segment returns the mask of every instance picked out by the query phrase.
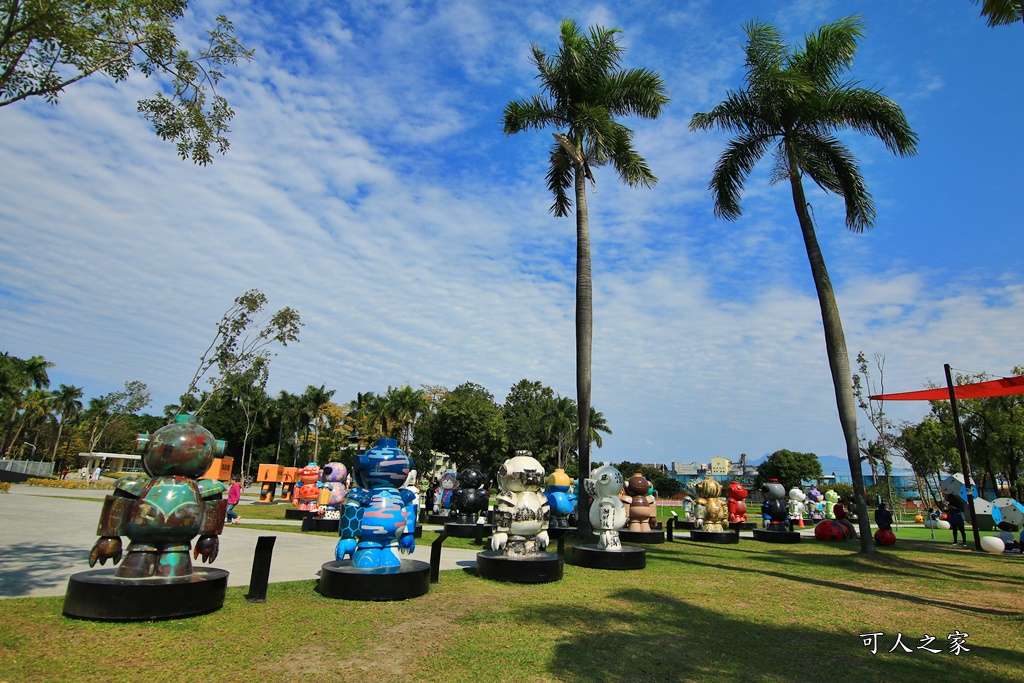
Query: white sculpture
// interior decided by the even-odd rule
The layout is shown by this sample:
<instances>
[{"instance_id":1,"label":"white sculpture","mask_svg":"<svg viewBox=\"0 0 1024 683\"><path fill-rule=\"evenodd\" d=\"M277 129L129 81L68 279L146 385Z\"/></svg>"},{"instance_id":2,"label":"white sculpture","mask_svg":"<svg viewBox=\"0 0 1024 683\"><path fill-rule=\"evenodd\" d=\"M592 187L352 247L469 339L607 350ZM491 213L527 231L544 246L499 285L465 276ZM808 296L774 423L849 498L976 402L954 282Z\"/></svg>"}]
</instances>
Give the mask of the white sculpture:
<instances>
[{"instance_id":1,"label":"white sculpture","mask_svg":"<svg viewBox=\"0 0 1024 683\"><path fill-rule=\"evenodd\" d=\"M791 523L803 527L803 514L806 507L804 502L808 499L806 495L799 487L794 487L788 493L788 512L791 519Z\"/></svg>"},{"instance_id":2,"label":"white sculpture","mask_svg":"<svg viewBox=\"0 0 1024 683\"><path fill-rule=\"evenodd\" d=\"M544 550L549 542L547 530L549 514L549 504L543 490L545 473L542 465L532 456L518 455L505 461L498 472L497 478L500 491L496 498L494 513L495 528L491 540L492 551L502 551L505 556L517 556L534 555Z\"/></svg>"},{"instance_id":3,"label":"white sculpture","mask_svg":"<svg viewBox=\"0 0 1024 683\"><path fill-rule=\"evenodd\" d=\"M594 500L590 510L590 519L593 529L599 533L598 547L603 550L622 550L618 532L626 523L627 517L625 507L619 496L623 486L622 474L614 467L609 464L605 464L592 472L590 477L584 481L584 488Z\"/></svg>"}]
</instances>

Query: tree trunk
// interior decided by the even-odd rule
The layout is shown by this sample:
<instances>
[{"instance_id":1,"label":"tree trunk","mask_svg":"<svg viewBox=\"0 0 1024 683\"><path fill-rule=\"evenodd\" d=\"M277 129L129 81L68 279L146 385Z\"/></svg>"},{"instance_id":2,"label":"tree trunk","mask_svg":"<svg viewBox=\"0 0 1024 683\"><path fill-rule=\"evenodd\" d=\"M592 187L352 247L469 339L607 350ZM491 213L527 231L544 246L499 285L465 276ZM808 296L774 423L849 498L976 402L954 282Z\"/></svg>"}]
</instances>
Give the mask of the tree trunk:
<instances>
[{"instance_id":1,"label":"tree trunk","mask_svg":"<svg viewBox=\"0 0 1024 683\"><path fill-rule=\"evenodd\" d=\"M586 197L586 179L584 166L576 163L575 176L577 243L576 282L576 369L578 424L578 458L579 476L581 481L588 478L591 470L590 463L589 421L590 415L593 295L588 212ZM577 506L577 535L582 538L590 537L592 529L589 517L590 500L585 491L580 491Z\"/></svg>"},{"instance_id":2,"label":"tree trunk","mask_svg":"<svg viewBox=\"0 0 1024 683\"><path fill-rule=\"evenodd\" d=\"M797 167L790 153L789 172L794 202L804 241L820 306L827 354L832 376L838 411L845 441L859 526L861 553L875 553L876 549L871 532L860 461L859 443L856 422L856 403L854 399L849 357L837 304L824 259L817 241Z\"/></svg>"}]
</instances>

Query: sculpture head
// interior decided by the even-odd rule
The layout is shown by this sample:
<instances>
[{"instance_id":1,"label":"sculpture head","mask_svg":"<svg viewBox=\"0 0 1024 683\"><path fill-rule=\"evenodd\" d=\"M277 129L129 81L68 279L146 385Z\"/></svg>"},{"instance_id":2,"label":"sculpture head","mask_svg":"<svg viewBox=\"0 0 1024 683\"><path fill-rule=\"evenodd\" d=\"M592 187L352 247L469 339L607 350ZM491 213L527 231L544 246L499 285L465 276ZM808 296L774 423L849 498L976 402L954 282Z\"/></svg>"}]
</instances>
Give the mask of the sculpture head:
<instances>
[{"instance_id":1,"label":"sculpture head","mask_svg":"<svg viewBox=\"0 0 1024 683\"><path fill-rule=\"evenodd\" d=\"M734 480L727 489L727 495L730 499L739 500L745 499L749 494L745 487L740 483Z\"/></svg>"},{"instance_id":2,"label":"sculpture head","mask_svg":"<svg viewBox=\"0 0 1024 683\"><path fill-rule=\"evenodd\" d=\"M762 485L761 490L766 500L784 500L786 496L785 487L776 480L770 480L770 481Z\"/></svg>"},{"instance_id":3,"label":"sculpture head","mask_svg":"<svg viewBox=\"0 0 1024 683\"><path fill-rule=\"evenodd\" d=\"M571 479L562 468L557 468L545 479L546 489L551 492L567 492L573 483Z\"/></svg>"},{"instance_id":4,"label":"sculpture head","mask_svg":"<svg viewBox=\"0 0 1024 683\"><path fill-rule=\"evenodd\" d=\"M330 462L321 469L320 477L320 481L326 483L343 483L347 476L347 468L342 463L336 462Z\"/></svg>"},{"instance_id":5,"label":"sculpture head","mask_svg":"<svg viewBox=\"0 0 1024 683\"><path fill-rule=\"evenodd\" d=\"M788 498L793 501L802 502L806 501L807 497L800 488L794 486L788 493Z\"/></svg>"},{"instance_id":6,"label":"sculpture head","mask_svg":"<svg viewBox=\"0 0 1024 683\"><path fill-rule=\"evenodd\" d=\"M645 496L650 490L651 484L641 473L637 472L626 481L625 488L627 494L631 496Z\"/></svg>"},{"instance_id":7,"label":"sculpture head","mask_svg":"<svg viewBox=\"0 0 1024 683\"><path fill-rule=\"evenodd\" d=\"M315 484L319 479L320 473L320 469L315 462L311 462L299 469L296 473L296 478L305 485Z\"/></svg>"},{"instance_id":8,"label":"sculpture head","mask_svg":"<svg viewBox=\"0 0 1024 683\"><path fill-rule=\"evenodd\" d=\"M499 487L503 492L514 492L539 491L543 489L544 483L544 468L533 456L518 455L505 461L500 468L497 476Z\"/></svg>"},{"instance_id":9,"label":"sculpture head","mask_svg":"<svg viewBox=\"0 0 1024 683\"><path fill-rule=\"evenodd\" d=\"M824 493L824 498L828 503L833 505L839 502L839 495L833 490L829 490Z\"/></svg>"},{"instance_id":10,"label":"sculpture head","mask_svg":"<svg viewBox=\"0 0 1024 683\"><path fill-rule=\"evenodd\" d=\"M411 458L397 446L396 439L378 439L374 446L357 456L353 467L355 480L360 487L365 489L384 488L396 488L404 484L413 466Z\"/></svg>"},{"instance_id":11,"label":"sculpture head","mask_svg":"<svg viewBox=\"0 0 1024 683\"><path fill-rule=\"evenodd\" d=\"M817 486L812 486L807 493L807 498L813 502L820 502L823 498L822 493L815 487Z\"/></svg>"},{"instance_id":12,"label":"sculpture head","mask_svg":"<svg viewBox=\"0 0 1024 683\"><path fill-rule=\"evenodd\" d=\"M174 423L166 425L150 435L139 435L136 440L136 452L142 454L142 464L145 472L151 476L177 475L192 478L201 477L210 467L215 457L222 454L224 450L224 442L216 440L211 433L202 426L199 419L193 416L181 414L177 416Z\"/></svg>"},{"instance_id":13,"label":"sculpture head","mask_svg":"<svg viewBox=\"0 0 1024 683\"><path fill-rule=\"evenodd\" d=\"M584 486L586 490L593 498L598 499L606 497L616 497L622 491L623 485L623 478L620 472L616 468L609 464L605 464L591 472L591 477L584 481Z\"/></svg>"},{"instance_id":14,"label":"sculpture head","mask_svg":"<svg viewBox=\"0 0 1024 683\"><path fill-rule=\"evenodd\" d=\"M722 488L721 484L712 478L708 477L695 484L694 488L697 495L701 498L716 498L720 496Z\"/></svg>"},{"instance_id":15,"label":"sculpture head","mask_svg":"<svg viewBox=\"0 0 1024 683\"><path fill-rule=\"evenodd\" d=\"M486 476L478 469L474 467L469 467L458 473L458 483L462 488L475 490L484 486L487 480Z\"/></svg>"},{"instance_id":16,"label":"sculpture head","mask_svg":"<svg viewBox=\"0 0 1024 683\"><path fill-rule=\"evenodd\" d=\"M445 491L450 491L456 488L458 484L458 474L453 470L445 470L441 475L439 482L439 487Z\"/></svg>"}]
</instances>

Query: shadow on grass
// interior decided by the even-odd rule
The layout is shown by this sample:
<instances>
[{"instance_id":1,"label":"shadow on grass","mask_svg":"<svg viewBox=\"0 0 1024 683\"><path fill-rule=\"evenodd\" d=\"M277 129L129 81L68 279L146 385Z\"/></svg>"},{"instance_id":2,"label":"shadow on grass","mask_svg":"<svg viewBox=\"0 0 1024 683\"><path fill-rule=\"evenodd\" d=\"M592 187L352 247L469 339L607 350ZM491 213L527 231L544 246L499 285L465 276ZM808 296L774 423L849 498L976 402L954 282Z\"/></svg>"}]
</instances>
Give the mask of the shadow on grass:
<instances>
[{"instance_id":1,"label":"shadow on grass","mask_svg":"<svg viewBox=\"0 0 1024 683\"><path fill-rule=\"evenodd\" d=\"M800 626L777 625L742 613L727 614L656 591L627 588L612 593L598 606L525 606L516 608L515 620L525 626L542 625L563 634L554 648L548 671L559 681L586 683L634 680L697 681L712 680L837 681L945 680L955 665L958 677L977 681L996 681L1019 670L1020 653L971 643L972 650L957 656L949 653L944 632L932 646L944 650L937 655L921 651L887 653L897 634L886 634L878 639L878 654L873 656L857 631L839 636ZM919 644L922 634L905 634L903 641L913 648Z\"/></svg>"},{"instance_id":2,"label":"shadow on grass","mask_svg":"<svg viewBox=\"0 0 1024 683\"><path fill-rule=\"evenodd\" d=\"M67 585L68 575L55 576L54 572L64 570L70 566L82 566L83 570L87 570L89 548L57 546L50 542L9 544L0 555L0 596L9 597L17 597L24 596L34 589Z\"/></svg>"}]
</instances>

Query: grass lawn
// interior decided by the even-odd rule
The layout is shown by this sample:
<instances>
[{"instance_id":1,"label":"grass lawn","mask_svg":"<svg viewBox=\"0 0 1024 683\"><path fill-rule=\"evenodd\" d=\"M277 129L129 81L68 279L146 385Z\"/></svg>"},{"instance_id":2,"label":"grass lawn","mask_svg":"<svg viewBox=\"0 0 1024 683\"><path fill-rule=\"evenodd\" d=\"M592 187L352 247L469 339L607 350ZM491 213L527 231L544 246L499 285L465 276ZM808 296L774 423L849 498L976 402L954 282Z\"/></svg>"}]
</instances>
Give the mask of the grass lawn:
<instances>
[{"instance_id":1,"label":"grass lawn","mask_svg":"<svg viewBox=\"0 0 1024 683\"><path fill-rule=\"evenodd\" d=\"M736 546L704 545L686 541L648 547L646 570L614 573L567 565L562 581L540 585L501 584L483 580L470 571L447 571L424 597L397 603L366 603L331 600L318 596L311 581L271 584L265 605L250 605L244 599L245 589L230 589L222 610L186 620L124 624L78 621L61 616L62 598L0 600L0 681L137 681L143 673L163 681L261 681L306 678L319 681L599 681L940 681L954 679L977 682L1020 680L1024 655L1024 556L977 553L930 541L924 529L903 529L897 546L872 558L859 557L855 543L825 544L808 541L784 547L747 540ZM952 655L948 635L966 632L965 650ZM876 655L863 642L866 633L878 633ZM918 649L927 635L936 654ZM895 647L898 632L911 653Z\"/></svg>"}]
</instances>

